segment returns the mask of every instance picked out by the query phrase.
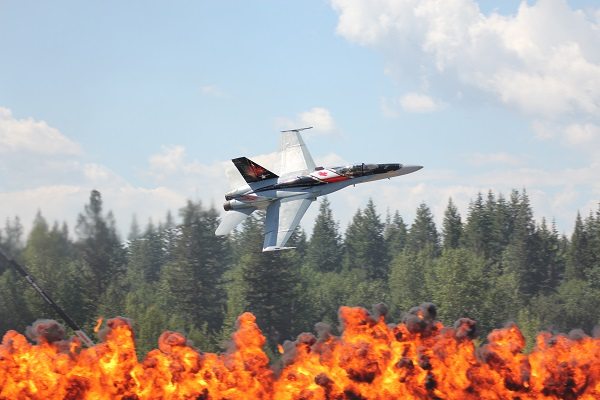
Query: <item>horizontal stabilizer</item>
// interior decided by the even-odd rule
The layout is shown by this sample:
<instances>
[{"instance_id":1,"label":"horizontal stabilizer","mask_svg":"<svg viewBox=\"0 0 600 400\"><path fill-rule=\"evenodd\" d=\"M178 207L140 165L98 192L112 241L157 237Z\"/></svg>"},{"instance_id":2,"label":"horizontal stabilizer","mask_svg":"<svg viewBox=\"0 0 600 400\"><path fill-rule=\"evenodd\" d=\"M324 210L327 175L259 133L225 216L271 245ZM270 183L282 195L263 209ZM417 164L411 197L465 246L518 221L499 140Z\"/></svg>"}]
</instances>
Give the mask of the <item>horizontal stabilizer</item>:
<instances>
[{"instance_id":1,"label":"horizontal stabilizer","mask_svg":"<svg viewBox=\"0 0 600 400\"><path fill-rule=\"evenodd\" d=\"M220 224L214 234L221 236L229 233L238 225L242 222L251 214L255 211L255 208L244 208L239 210L231 210L226 212L222 219Z\"/></svg>"},{"instance_id":2,"label":"horizontal stabilizer","mask_svg":"<svg viewBox=\"0 0 600 400\"><path fill-rule=\"evenodd\" d=\"M277 175L249 159L245 157L239 157L241 158L232 159L232 161L236 167L247 183L253 183L275 178L278 178L278 175Z\"/></svg>"}]
</instances>

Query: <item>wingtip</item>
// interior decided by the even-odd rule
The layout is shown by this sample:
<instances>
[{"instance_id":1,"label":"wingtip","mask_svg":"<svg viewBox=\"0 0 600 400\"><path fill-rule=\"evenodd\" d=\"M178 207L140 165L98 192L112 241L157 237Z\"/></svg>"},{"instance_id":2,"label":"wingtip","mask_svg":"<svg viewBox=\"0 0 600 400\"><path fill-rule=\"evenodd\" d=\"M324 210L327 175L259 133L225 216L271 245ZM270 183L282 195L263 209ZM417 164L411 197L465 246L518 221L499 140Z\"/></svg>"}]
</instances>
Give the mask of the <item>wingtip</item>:
<instances>
[{"instance_id":1,"label":"wingtip","mask_svg":"<svg viewBox=\"0 0 600 400\"><path fill-rule=\"evenodd\" d=\"M296 249L296 247L283 247L273 246L270 246L263 248L262 252L272 252L276 251L287 250Z\"/></svg>"},{"instance_id":2,"label":"wingtip","mask_svg":"<svg viewBox=\"0 0 600 400\"><path fill-rule=\"evenodd\" d=\"M307 127L291 129L287 130L282 130L279 132L283 133L290 132L294 132L298 133L305 130L311 129L314 127L312 126L307 126Z\"/></svg>"}]
</instances>

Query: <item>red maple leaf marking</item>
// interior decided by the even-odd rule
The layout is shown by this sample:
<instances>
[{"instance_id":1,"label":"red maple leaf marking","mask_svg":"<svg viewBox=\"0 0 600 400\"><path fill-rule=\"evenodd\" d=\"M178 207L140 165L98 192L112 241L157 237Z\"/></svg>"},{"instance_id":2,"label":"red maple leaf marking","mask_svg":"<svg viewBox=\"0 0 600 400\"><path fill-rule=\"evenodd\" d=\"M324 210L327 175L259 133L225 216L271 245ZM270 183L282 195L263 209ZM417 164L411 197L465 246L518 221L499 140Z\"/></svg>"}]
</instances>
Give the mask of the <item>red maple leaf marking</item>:
<instances>
[{"instance_id":1,"label":"red maple leaf marking","mask_svg":"<svg viewBox=\"0 0 600 400\"><path fill-rule=\"evenodd\" d=\"M317 175L322 176L327 176L327 172L323 171L321 171L317 173L319 174Z\"/></svg>"}]
</instances>

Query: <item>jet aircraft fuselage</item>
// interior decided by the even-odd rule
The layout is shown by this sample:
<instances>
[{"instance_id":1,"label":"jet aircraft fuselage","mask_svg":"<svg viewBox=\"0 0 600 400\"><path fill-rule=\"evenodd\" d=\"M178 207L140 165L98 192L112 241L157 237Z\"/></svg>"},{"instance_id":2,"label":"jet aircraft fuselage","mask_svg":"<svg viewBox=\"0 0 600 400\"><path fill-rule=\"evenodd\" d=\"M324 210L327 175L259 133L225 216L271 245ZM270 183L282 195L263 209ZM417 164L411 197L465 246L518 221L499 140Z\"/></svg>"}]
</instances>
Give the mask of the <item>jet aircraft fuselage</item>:
<instances>
[{"instance_id":1,"label":"jet aircraft fuselage","mask_svg":"<svg viewBox=\"0 0 600 400\"><path fill-rule=\"evenodd\" d=\"M404 165L399 163L367 164L363 163L338 167L316 167L300 135L300 129L283 132L280 148L281 167L278 175L245 157L238 158L231 160L247 183L227 193L225 199L224 208L226 212L215 234L224 235L230 232L256 210L261 209L266 211L263 251L282 250L310 205L317 197L329 194L351 185L409 174L423 168L416 165Z\"/></svg>"},{"instance_id":2,"label":"jet aircraft fuselage","mask_svg":"<svg viewBox=\"0 0 600 400\"><path fill-rule=\"evenodd\" d=\"M226 194L224 206L225 211L248 207L250 205L260 209L265 209L273 200L293 198L314 198L332 193L346 187L360 183L390 178L411 173L421 169L421 166L403 165L398 163L376 164L368 164L363 163L340 167L316 167L314 171L307 175L273 178L262 181L253 186L247 185L242 186Z\"/></svg>"}]
</instances>

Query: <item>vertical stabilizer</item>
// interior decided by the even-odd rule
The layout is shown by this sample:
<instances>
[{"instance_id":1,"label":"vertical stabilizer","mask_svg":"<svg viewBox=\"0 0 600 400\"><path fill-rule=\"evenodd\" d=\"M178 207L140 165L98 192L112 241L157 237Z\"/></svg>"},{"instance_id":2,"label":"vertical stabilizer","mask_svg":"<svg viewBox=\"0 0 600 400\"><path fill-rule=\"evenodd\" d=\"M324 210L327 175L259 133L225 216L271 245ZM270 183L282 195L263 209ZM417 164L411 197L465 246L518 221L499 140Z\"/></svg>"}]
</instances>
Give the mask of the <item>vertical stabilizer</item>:
<instances>
[{"instance_id":1,"label":"vertical stabilizer","mask_svg":"<svg viewBox=\"0 0 600 400\"><path fill-rule=\"evenodd\" d=\"M249 184L271 179L278 178L278 176L272 172L249 159L245 157L238 157L240 158L232 159L232 161L240 173L246 181Z\"/></svg>"},{"instance_id":2,"label":"vertical stabilizer","mask_svg":"<svg viewBox=\"0 0 600 400\"><path fill-rule=\"evenodd\" d=\"M282 131L282 134L280 144L281 168L280 175L295 174L303 174L314 171L315 167L314 161L301 136L300 131L310 128L304 128L286 131Z\"/></svg>"}]
</instances>

